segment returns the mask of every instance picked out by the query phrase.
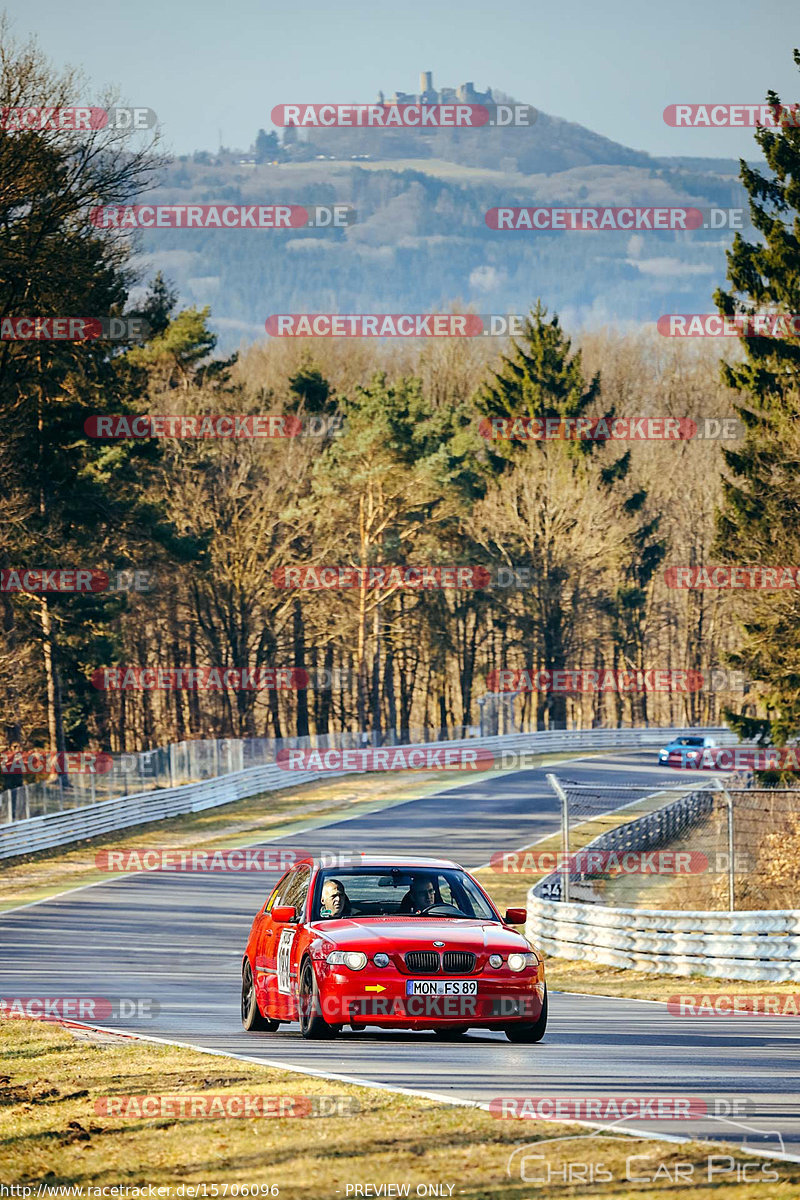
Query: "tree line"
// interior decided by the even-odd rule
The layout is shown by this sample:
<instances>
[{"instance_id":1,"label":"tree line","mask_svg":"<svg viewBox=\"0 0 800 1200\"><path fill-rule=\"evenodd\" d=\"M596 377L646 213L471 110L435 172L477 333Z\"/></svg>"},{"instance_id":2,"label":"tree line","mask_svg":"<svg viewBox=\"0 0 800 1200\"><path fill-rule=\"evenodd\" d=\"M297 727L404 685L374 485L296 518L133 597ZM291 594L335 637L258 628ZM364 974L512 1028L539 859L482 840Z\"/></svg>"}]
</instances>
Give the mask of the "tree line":
<instances>
[{"instance_id":1,"label":"tree line","mask_svg":"<svg viewBox=\"0 0 800 1200\"><path fill-rule=\"evenodd\" d=\"M719 347L606 331L572 340L534 292L523 334L515 339L433 339L402 343L317 339L261 343L228 358L218 357L208 309L181 308L173 287L159 274L143 289L134 270L130 236L93 227L87 213L97 203L132 203L163 166L153 141L137 150L118 133L0 130L0 320L26 315L137 315L148 323L145 344L0 340L1 569L79 567L150 574L150 591L108 589L84 594L0 591L0 688L5 745L128 750L203 736L280 737L364 730L376 741L401 740L419 729L462 732L503 715L519 728L717 722L726 712L745 732L780 744L800 728L797 591L765 594L670 588L668 569L678 564L798 563L798 347L792 340L750 339L719 363ZM797 311L798 249L792 179L800 161L800 131L791 128L757 133L770 174L741 165L759 243L737 236L728 257L728 287L714 296L720 312ZM514 417L571 421L634 416L728 418L734 412L745 426L736 442L492 439L492 422ZM486 697L501 670L707 673L724 666L748 678L742 691L724 685L672 691L523 691L514 700ZM96 439L85 422L98 415L281 415L294 437ZM292 672L306 687L116 690L95 686L103 668ZM17 46L3 33L0 70L3 103L25 106L75 103L80 81L52 70L34 45ZM369 586L369 570L390 567L480 568L483 587ZM286 587L286 568L358 568L356 587Z\"/></svg>"}]
</instances>

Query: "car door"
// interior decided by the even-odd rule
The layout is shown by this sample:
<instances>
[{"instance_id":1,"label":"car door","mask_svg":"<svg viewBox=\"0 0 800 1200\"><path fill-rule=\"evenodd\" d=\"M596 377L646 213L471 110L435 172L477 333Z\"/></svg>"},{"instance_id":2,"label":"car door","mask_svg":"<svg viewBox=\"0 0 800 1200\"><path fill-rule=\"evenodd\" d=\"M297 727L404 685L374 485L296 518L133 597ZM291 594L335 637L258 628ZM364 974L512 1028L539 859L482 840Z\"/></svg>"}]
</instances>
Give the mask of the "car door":
<instances>
[{"instance_id":1,"label":"car door","mask_svg":"<svg viewBox=\"0 0 800 1200\"><path fill-rule=\"evenodd\" d=\"M296 1014L294 995L296 983L296 957L292 952L301 928L311 876L310 866L301 864L290 870L276 888L267 904L268 912L264 932L263 950L260 956L263 961L268 1010L270 1015L278 1019L293 1019ZM297 920L288 923L275 921L272 914L275 909L288 906L295 907Z\"/></svg>"},{"instance_id":2,"label":"car door","mask_svg":"<svg viewBox=\"0 0 800 1200\"><path fill-rule=\"evenodd\" d=\"M255 985L260 1008L263 1013L273 1015L274 1000L273 995L275 988L269 983L276 970L276 953L274 947L275 928L271 915L272 907L280 903L280 898L292 871L290 870L279 880L268 897L264 906L256 916L251 936Z\"/></svg>"}]
</instances>

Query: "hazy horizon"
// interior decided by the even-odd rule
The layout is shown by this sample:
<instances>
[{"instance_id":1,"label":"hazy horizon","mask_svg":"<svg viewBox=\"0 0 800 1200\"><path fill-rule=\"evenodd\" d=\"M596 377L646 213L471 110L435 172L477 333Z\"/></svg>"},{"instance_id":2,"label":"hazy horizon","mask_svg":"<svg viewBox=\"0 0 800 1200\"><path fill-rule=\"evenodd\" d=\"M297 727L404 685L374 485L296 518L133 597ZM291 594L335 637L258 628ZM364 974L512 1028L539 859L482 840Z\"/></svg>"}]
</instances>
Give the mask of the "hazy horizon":
<instances>
[{"instance_id":1,"label":"hazy horizon","mask_svg":"<svg viewBox=\"0 0 800 1200\"><path fill-rule=\"evenodd\" d=\"M178 155L225 146L247 149L261 126L269 131L271 109L282 102L373 102L379 90L416 92L421 70L432 70L437 88L472 81L480 91L490 86L555 116L579 123L614 141L656 156L753 157L752 129L674 129L663 123L662 110L671 103L759 103L771 87L788 103L797 89L790 28L798 23L798 6L779 0L771 6L768 24L755 6L734 0L715 12L678 0L666 14L621 0L611 14L583 0L569 0L556 8L515 2L491 13L475 0L433 10L418 0L408 0L397 13L355 0L342 12L313 0L294 10L272 3L232 0L222 11L177 0L167 7L144 0L134 8L97 10L95 6L41 0L34 13L19 0L6 4L14 35L23 42L33 31L57 68L71 65L84 71L95 93L107 84L118 85L125 100L157 111L167 151ZM623 40L627 71L618 70Z\"/></svg>"}]
</instances>

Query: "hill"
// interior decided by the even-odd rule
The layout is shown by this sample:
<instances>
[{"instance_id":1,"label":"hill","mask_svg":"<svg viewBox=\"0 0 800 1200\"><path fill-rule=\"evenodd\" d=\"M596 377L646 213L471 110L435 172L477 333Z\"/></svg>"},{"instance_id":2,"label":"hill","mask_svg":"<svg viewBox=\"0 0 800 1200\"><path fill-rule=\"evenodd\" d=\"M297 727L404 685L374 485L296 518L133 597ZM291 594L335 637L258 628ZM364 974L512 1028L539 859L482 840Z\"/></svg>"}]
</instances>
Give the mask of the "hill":
<instances>
[{"instance_id":1,"label":"hill","mask_svg":"<svg viewBox=\"0 0 800 1200\"><path fill-rule=\"evenodd\" d=\"M149 200L161 203L348 203L357 209L357 223L345 229L257 230L159 229L142 234L140 265L148 275L160 269L179 286L182 304L209 305L222 350L265 336L264 321L273 312L427 312L460 303L481 312L525 312L539 295L571 328L655 322L662 313L710 311L712 291L724 274L724 250L733 237L727 229L678 232L497 232L486 227L485 212L496 205L635 205L743 207L744 201L733 160L658 159L608 140L579 125L541 114L532 129L441 131L438 138L400 133L401 142L383 143L384 157L354 162L344 155L348 147L382 135L361 130L353 143L332 144L349 130L327 131L324 158L316 158L317 142L298 151L293 161L259 164L238 161L230 153L213 162L206 154L172 161Z\"/></svg>"}]
</instances>

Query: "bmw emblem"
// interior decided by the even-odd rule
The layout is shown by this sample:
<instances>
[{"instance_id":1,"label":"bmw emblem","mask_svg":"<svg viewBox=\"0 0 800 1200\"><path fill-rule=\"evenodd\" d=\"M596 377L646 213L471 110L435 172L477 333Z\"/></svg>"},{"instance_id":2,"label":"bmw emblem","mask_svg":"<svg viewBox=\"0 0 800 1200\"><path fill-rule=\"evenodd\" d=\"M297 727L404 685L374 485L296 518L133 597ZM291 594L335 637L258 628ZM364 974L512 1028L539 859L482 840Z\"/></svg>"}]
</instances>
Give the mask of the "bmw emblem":
<instances>
[{"instance_id":1,"label":"bmw emblem","mask_svg":"<svg viewBox=\"0 0 800 1200\"><path fill-rule=\"evenodd\" d=\"M432 944L436 947L443 947L445 943L442 941L435 940Z\"/></svg>"}]
</instances>

